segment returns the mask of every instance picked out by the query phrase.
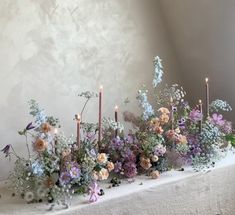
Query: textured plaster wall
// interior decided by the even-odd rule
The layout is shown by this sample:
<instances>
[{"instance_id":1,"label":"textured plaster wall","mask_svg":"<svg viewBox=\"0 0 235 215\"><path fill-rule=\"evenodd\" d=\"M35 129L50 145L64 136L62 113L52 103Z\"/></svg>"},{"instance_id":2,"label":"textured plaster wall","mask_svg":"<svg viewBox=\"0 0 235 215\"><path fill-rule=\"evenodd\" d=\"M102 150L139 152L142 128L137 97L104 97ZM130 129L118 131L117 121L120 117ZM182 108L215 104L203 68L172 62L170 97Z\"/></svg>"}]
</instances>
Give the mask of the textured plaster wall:
<instances>
[{"instance_id":1,"label":"textured plaster wall","mask_svg":"<svg viewBox=\"0 0 235 215\"><path fill-rule=\"evenodd\" d=\"M125 109L121 104L126 97L131 98L130 110L137 112L138 108L135 102L135 93L142 83L151 84L154 56L159 54L165 61L166 80L173 82L179 80L177 73L177 65L174 59L174 52L170 49L170 45L165 27L161 19L161 15L158 5L158 1L152 0L143 1L138 0L30 0L0 0L0 7L0 114L0 144L1 148L6 144L12 144L20 155L25 153L24 140L17 135L17 131L23 128L31 119L29 115L27 101L32 98L36 99L47 112L60 118L63 129L67 135L75 133L74 114L81 110L83 101L75 95L84 90L96 91L101 83L104 87L104 114L112 117L114 105L119 104L121 110ZM84 117L88 121L97 121L97 101L93 100L89 105ZM13 165L0 156L0 180L6 178L9 171Z\"/></svg>"}]
</instances>

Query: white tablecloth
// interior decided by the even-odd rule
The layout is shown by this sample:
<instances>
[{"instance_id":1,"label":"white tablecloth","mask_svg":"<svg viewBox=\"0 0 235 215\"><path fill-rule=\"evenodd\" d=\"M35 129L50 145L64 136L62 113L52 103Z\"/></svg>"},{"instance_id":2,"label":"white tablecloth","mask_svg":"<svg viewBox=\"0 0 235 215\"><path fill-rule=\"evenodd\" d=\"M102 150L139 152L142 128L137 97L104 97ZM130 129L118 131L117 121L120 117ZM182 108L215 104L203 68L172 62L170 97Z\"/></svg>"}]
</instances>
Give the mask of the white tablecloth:
<instances>
[{"instance_id":1,"label":"white tablecloth","mask_svg":"<svg viewBox=\"0 0 235 215\"><path fill-rule=\"evenodd\" d=\"M105 190L105 195L96 203L88 204L88 196L81 196L73 198L71 207L67 209L56 208L49 212L45 210L49 207L43 203L37 204L26 204L21 200L16 197L11 197L11 193L3 185L0 191L2 197L0 200L0 214L7 214L12 215L16 214L23 215L57 214L80 215L127 215L131 214L136 215L188 215L192 214L209 215L235 215L235 155L230 155L218 164L216 168L203 173L194 173L191 169L187 169L183 172L175 171L166 172L157 180L149 179L144 176L138 177L134 182L130 184L126 181L122 182L122 186L108 189L108 183L102 185Z\"/></svg>"}]
</instances>

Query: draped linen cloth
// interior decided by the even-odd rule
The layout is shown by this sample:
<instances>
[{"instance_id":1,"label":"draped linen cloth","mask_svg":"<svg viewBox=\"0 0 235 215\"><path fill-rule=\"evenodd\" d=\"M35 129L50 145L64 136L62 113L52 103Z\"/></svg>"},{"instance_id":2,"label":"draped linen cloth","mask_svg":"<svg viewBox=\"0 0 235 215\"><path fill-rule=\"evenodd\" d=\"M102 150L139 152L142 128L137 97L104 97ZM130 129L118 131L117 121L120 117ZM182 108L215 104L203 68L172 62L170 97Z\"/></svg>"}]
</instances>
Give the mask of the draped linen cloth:
<instances>
[{"instance_id":1,"label":"draped linen cloth","mask_svg":"<svg viewBox=\"0 0 235 215\"><path fill-rule=\"evenodd\" d=\"M54 215L60 214L77 215L136 215L221 215L235 215L235 155L229 155L219 163L216 167L205 172L195 173L191 168L186 168L184 172L176 171L171 171L164 173L156 180L147 178L146 176L139 176L132 184L124 180L120 187L108 189L108 182L101 182L100 187L104 188L105 195L101 197L97 203L88 203L89 196L78 196L73 199L69 209L62 209L56 206L53 211L46 211L50 207L44 203L32 204L27 204L21 199L11 196L12 192L8 191L3 182L0 188L0 214L19 215L39 215L43 214Z\"/></svg>"}]
</instances>

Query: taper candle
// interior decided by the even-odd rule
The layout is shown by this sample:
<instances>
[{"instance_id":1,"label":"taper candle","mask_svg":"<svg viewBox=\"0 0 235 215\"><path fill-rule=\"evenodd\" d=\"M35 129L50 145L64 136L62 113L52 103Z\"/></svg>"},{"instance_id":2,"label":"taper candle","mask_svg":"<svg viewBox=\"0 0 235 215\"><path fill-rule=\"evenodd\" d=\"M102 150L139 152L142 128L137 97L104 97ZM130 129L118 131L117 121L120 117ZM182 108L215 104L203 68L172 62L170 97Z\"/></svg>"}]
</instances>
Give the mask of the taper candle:
<instances>
[{"instance_id":1,"label":"taper candle","mask_svg":"<svg viewBox=\"0 0 235 215\"><path fill-rule=\"evenodd\" d=\"M209 79L207 78L205 78L206 86L206 113L208 118L209 116L209 104L210 100L209 91Z\"/></svg>"},{"instance_id":2,"label":"taper candle","mask_svg":"<svg viewBox=\"0 0 235 215\"><path fill-rule=\"evenodd\" d=\"M77 123L77 146L79 150L80 147L80 129L81 117L79 114L75 116Z\"/></svg>"},{"instance_id":3,"label":"taper candle","mask_svg":"<svg viewBox=\"0 0 235 215\"><path fill-rule=\"evenodd\" d=\"M173 99L171 96L170 98L171 112L171 120L172 126L172 130L174 130L174 112L173 108L174 102L173 104Z\"/></svg>"},{"instance_id":4,"label":"taper candle","mask_svg":"<svg viewBox=\"0 0 235 215\"><path fill-rule=\"evenodd\" d=\"M115 109L115 122L118 123L118 107L116 104ZM115 137L119 136L118 135L118 129L116 129L115 132Z\"/></svg>"},{"instance_id":5,"label":"taper candle","mask_svg":"<svg viewBox=\"0 0 235 215\"><path fill-rule=\"evenodd\" d=\"M199 100L199 110L201 114L203 114L202 105L202 100ZM201 134L202 128L202 118L199 122L199 131Z\"/></svg>"},{"instance_id":6,"label":"taper candle","mask_svg":"<svg viewBox=\"0 0 235 215\"><path fill-rule=\"evenodd\" d=\"M101 84L99 94L99 111L98 126L98 144L100 147L100 144L102 136L102 101L103 91L103 87Z\"/></svg>"}]
</instances>

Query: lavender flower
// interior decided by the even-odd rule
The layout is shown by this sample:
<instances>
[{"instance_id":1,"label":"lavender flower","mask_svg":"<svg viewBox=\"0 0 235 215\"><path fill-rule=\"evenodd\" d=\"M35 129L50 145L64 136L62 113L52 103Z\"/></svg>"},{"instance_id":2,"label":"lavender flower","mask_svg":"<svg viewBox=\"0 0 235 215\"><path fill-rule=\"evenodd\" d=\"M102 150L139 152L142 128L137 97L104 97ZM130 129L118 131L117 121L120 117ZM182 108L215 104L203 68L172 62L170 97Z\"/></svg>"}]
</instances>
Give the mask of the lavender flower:
<instances>
[{"instance_id":1,"label":"lavender flower","mask_svg":"<svg viewBox=\"0 0 235 215\"><path fill-rule=\"evenodd\" d=\"M166 152L166 147L161 144L158 144L154 149L154 155L159 156L163 156Z\"/></svg>"},{"instance_id":2,"label":"lavender flower","mask_svg":"<svg viewBox=\"0 0 235 215\"><path fill-rule=\"evenodd\" d=\"M118 136L117 138L113 138L110 145L112 146L110 147L114 150L121 150L123 148L124 144L124 143Z\"/></svg>"},{"instance_id":3,"label":"lavender flower","mask_svg":"<svg viewBox=\"0 0 235 215\"><path fill-rule=\"evenodd\" d=\"M181 129L185 129L186 122L187 121L183 118L179 120L178 123L178 124Z\"/></svg>"},{"instance_id":4,"label":"lavender flower","mask_svg":"<svg viewBox=\"0 0 235 215\"><path fill-rule=\"evenodd\" d=\"M76 168L75 166L71 168L69 174L70 172L70 175L72 179L76 179L80 177L81 175L81 171L77 166Z\"/></svg>"},{"instance_id":5,"label":"lavender flower","mask_svg":"<svg viewBox=\"0 0 235 215\"><path fill-rule=\"evenodd\" d=\"M198 110L195 109L191 111L189 116L192 121L197 122L201 120L202 120L203 116L203 114Z\"/></svg>"},{"instance_id":6,"label":"lavender flower","mask_svg":"<svg viewBox=\"0 0 235 215\"><path fill-rule=\"evenodd\" d=\"M128 149L127 150L123 152L123 158L126 160L124 161L135 162L136 161L136 157L132 150Z\"/></svg>"},{"instance_id":7,"label":"lavender flower","mask_svg":"<svg viewBox=\"0 0 235 215\"><path fill-rule=\"evenodd\" d=\"M136 163L132 162L128 162L124 164L123 167L124 171L124 175L129 178L131 178L135 176L136 176L137 172Z\"/></svg>"},{"instance_id":8,"label":"lavender flower","mask_svg":"<svg viewBox=\"0 0 235 215\"><path fill-rule=\"evenodd\" d=\"M114 164L114 172L117 173L121 172L122 168L122 163L118 161Z\"/></svg>"},{"instance_id":9,"label":"lavender flower","mask_svg":"<svg viewBox=\"0 0 235 215\"><path fill-rule=\"evenodd\" d=\"M69 173L67 172L62 172L59 179L61 184L64 185L68 184L70 182L71 178Z\"/></svg>"},{"instance_id":10,"label":"lavender flower","mask_svg":"<svg viewBox=\"0 0 235 215\"><path fill-rule=\"evenodd\" d=\"M224 120L222 115L220 114L214 113L212 116L211 121L212 123L219 126L223 126L225 124L225 120Z\"/></svg>"},{"instance_id":11,"label":"lavender flower","mask_svg":"<svg viewBox=\"0 0 235 215\"><path fill-rule=\"evenodd\" d=\"M5 157L8 157L10 153L11 144L6 145L1 151L5 154Z\"/></svg>"}]
</instances>

